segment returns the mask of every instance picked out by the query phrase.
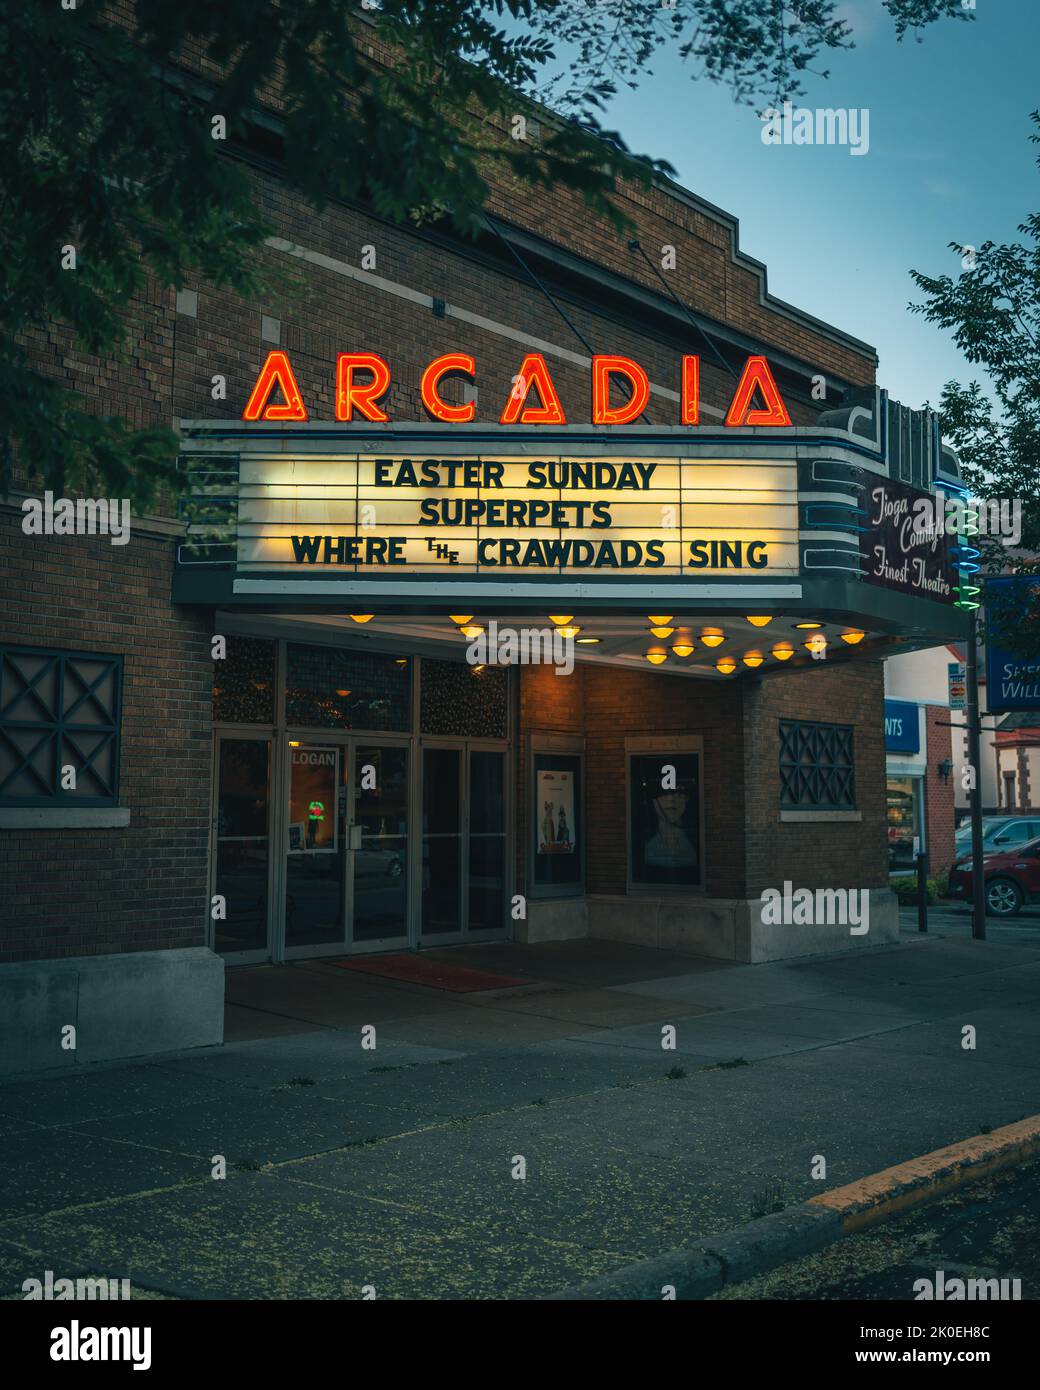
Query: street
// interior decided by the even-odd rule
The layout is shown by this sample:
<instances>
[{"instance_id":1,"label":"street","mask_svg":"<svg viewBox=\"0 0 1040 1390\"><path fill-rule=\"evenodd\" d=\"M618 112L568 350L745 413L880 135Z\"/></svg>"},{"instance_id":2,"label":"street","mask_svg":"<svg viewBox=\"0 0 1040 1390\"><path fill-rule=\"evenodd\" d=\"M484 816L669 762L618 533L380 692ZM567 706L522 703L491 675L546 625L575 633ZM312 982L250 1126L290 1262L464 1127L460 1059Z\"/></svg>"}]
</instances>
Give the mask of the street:
<instances>
[{"instance_id":1,"label":"street","mask_svg":"<svg viewBox=\"0 0 1040 1390\"><path fill-rule=\"evenodd\" d=\"M849 1238L817 1254L789 1263L757 1279L727 1288L712 1297L721 1300L924 1300L943 1290L947 1300L957 1295L952 1280L1019 1281L1019 1289L1008 1283L1001 1292L1034 1301L1040 1292L1040 1161L1035 1160L985 1181L978 1182L899 1218Z\"/></svg>"}]
</instances>

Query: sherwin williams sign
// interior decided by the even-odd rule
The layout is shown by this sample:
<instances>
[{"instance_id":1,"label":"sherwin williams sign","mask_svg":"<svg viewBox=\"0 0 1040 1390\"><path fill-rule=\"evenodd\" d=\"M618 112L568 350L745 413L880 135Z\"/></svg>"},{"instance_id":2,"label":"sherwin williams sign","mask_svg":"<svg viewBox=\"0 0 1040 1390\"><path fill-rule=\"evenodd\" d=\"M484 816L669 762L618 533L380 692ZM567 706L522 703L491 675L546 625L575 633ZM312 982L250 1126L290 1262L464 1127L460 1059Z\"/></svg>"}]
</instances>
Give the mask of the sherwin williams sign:
<instances>
[{"instance_id":1,"label":"sherwin williams sign","mask_svg":"<svg viewBox=\"0 0 1040 1390\"><path fill-rule=\"evenodd\" d=\"M341 573L389 574L432 573L580 575L618 572L695 577L724 574L738 578L799 573L797 465L794 459L770 461L668 457L575 458L498 453L466 457L425 457L347 453L330 456L257 451L242 455L240 462L237 541L239 570L282 568Z\"/></svg>"},{"instance_id":2,"label":"sherwin williams sign","mask_svg":"<svg viewBox=\"0 0 1040 1390\"><path fill-rule=\"evenodd\" d=\"M919 718L917 705L909 702L884 700L885 741L886 752L918 753L920 749Z\"/></svg>"},{"instance_id":3,"label":"sherwin williams sign","mask_svg":"<svg viewBox=\"0 0 1040 1390\"><path fill-rule=\"evenodd\" d=\"M1011 650L1001 640L1003 634L1021 630L1021 620L1040 604L1040 580L1035 576L992 578L986 582L986 630L987 708L992 712L1040 710L1040 651L1034 656Z\"/></svg>"}]
</instances>

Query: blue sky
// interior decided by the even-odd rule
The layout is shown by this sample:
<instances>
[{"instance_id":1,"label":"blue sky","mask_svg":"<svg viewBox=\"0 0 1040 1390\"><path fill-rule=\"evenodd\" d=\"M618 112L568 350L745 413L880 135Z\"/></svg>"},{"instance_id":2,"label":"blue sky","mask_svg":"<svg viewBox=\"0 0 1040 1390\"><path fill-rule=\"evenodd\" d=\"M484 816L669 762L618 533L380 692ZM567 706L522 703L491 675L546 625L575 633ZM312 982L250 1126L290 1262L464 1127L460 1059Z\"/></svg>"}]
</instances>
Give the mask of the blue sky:
<instances>
[{"instance_id":1,"label":"blue sky","mask_svg":"<svg viewBox=\"0 0 1040 1390\"><path fill-rule=\"evenodd\" d=\"M875 345L880 359L878 378L894 397L913 407L936 401L945 380L980 378L942 331L906 311L917 295L907 271L956 273L960 264L945 247L954 238L964 244L1017 239L1016 227L1040 202L1039 146L1030 145L1030 112L1040 106L1040 0L977 0L974 22L941 21L925 30L923 42L895 41L893 25L878 0L846 0L839 8L852 27L856 49L825 54L828 80L806 74L798 105L870 109L869 151L860 157L839 146L765 145L755 109L737 105L725 89L692 79L677 55L663 51L652 60L653 78L617 97L603 119L636 151L666 159L675 167L680 184L739 217L741 247L767 265L771 293Z\"/></svg>"}]
</instances>

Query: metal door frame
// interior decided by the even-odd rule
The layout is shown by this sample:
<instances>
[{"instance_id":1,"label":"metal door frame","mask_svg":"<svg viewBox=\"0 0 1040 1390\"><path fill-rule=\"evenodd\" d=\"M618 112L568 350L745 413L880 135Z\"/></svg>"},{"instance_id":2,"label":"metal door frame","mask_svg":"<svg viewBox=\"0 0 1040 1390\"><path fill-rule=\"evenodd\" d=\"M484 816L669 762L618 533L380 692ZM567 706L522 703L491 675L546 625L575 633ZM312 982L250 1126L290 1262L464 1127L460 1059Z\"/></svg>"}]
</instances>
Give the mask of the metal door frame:
<instances>
[{"instance_id":1,"label":"metal door frame","mask_svg":"<svg viewBox=\"0 0 1040 1390\"><path fill-rule=\"evenodd\" d=\"M514 825L515 805L513 793L514 772L510 741L482 738L471 739L449 736L424 736L419 739L419 755L427 748L453 749L459 751L461 758L460 781L460 931L423 938L421 919L421 897L416 903L416 938L419 949L505 940L510 934L509 906L512 900L516 874ZM472 808L470 768L471 752L492 752L500 754L504 761L503 785L506 811L503 833L505 844L504 888L505 907L504 920L498 928L471 931L468 927L469 913L469 844ZM419 834L418 868L421 888L421 842L425 837L421 827L424 761L420 755L415 784L418 796Z\"/></svg>"},{"instance_id":2,"label":"metal door frame","mask_svg":"<svg viewBox=\"0 0 1040 1390\"><path fill-rule=\"evenodd\" d=\"M267 725L213 725L211 780L208 890L207 901L207 945L216 953L216 923L212 916L211 904L216 891L218 863L217 849L220 788L220 747L222 741L266 741L269 745L267 907L266 941L264 946L245 950L218 952L222 960L231 965L243 965L265 963L273 958L273 932L278 872L278 856L275 852L277 805L275 793L276 732Z\"/></svg>"}]
</instances>

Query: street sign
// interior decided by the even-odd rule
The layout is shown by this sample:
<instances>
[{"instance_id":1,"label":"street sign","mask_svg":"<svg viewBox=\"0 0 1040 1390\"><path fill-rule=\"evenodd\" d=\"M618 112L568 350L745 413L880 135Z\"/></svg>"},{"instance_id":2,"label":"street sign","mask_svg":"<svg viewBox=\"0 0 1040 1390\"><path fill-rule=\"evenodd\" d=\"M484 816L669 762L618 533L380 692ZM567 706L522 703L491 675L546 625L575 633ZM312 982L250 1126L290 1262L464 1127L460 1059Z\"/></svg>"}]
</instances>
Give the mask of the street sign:
<instances>
[{"instance_id":1,"label":"street sign","mask_svg":"<svg viewBox=\"0 0 1040 1390\"><path fill-rule=\"evenodd\" d=\"M948 701L950 709L963 711L966 707L966 663L955 663L948 663Z\"/></svg>"}]
</instances>

